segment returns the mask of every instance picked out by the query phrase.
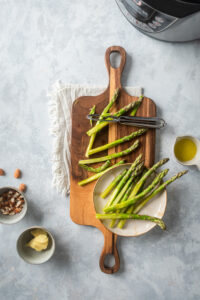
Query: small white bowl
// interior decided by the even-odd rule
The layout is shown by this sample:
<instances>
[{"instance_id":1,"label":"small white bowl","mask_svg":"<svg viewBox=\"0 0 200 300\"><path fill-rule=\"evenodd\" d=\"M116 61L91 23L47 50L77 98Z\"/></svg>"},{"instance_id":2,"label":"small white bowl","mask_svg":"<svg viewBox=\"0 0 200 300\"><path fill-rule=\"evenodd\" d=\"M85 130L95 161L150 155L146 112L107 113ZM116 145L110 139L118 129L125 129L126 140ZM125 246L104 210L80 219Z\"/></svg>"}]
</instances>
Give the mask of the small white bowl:
<instances>
[{"instance_id":1,"label":"small white bowl","mask_svg":"<svg viewBox=\"0 0 200 300\"><path fill-rule=\"evenodd\" d=\"M51 233L46 229L42 227L36 226L29 228L23 232L22 232L17 241L17 251L20 257L25 261L30 264L41 264L49 260L53 255L55 251L55 241ZM27 246L27 244L33 237L31 233L32 229L33 231L35 229L41 229L47 232L49 240L48 246L46 250L43 250L39 252Z\"/></svg>"},{"instance_id":2,"label":"small white bowl","mask_svg":"<svg viewBox=\"0 0 200 300\"><path fill-rule=\"evenodd\" d=\"M21 211L21 212L14 215L3 215L0 211L0 223L5 224L13 224L18 222L22 219L23 219L27 211L27 201L25 195L21 191L14 187L8 186L6 187L4 187L0 188L0 195L7 191L8 190L13 190L18 192L24 198L25 204L24 202L23 207Z\"/></svg>"},{"instance_id":3,"label":"small white bowl","mask_svg":"<svg viewBox=\"0 0 200 300\"><path fill-rule=\"evenodd\" d=\"M180 164L185 166L196 165L196 166L200 172L200 140L190 135L186 135L184 136L180 136L176 137L176 139L173 146L173 152L174 160ZM175 146L178 141L182 139L189 139L194 142L197 148L197 151L194 158L192 160L181 162L183 161L178 160L178 159L175 154Z\"/></svg>"}]
</instances>

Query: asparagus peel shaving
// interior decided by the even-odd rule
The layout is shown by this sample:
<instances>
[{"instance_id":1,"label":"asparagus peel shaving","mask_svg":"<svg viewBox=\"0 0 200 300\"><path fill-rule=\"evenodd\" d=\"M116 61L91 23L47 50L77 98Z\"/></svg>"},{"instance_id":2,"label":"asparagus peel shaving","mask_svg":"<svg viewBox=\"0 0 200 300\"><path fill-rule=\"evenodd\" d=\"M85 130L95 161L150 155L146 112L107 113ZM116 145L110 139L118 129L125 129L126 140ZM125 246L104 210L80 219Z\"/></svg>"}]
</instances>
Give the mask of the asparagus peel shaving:
<instances>
[{"instance_id":1,"label":"asparagus peel shaving","mask_svg":"<svg viewBox=\"0 0 200 300\"><path fill-rule=\"evenodd\" d=\"M90 172L97 173L99 173L103 171L108 168L111 164L111 161L109 160L107 160L104 164L97 168L89 167L89 166L82 164L84 165L81 165L82 168Z\"/></svg>"},{"instance_id":2,"label":"asparagus peel shaving","mask_svg":"<svg viewBox=\"0 0 200 300\"><path fill-rule=\"evenodd\" d=\"M164 230L166 229L166 225L165 224L162 220L158 218L145 215L132 214L120 213L114 213L110 214L96 214L96 218L99 219L103 220L106 219L116 220L117 219L129 219L144 220L153 222L157 224L160 228Z\"/></svg>"},{"instance_id":3,"label":"asparagus peel shaving","mask_svg":"<svg viewBox=\"0 0 200 300\"><path fill-rule=\"evenodd\" d=\"M114 179L102 193L101 196L101 198L106 198L107 196L111 191L120 181L125 174L126 174L127 170L125 170L122 172L116 177Z\"/></svg>"},{"instance_id":4,"label":"asparagus peel shaving","mask_svg":"<svg viewBox=\"0 0 200 300\"><path fill-rule=\"evenodd\" d=\"M119 93L119 89L116 89L113 96L111 100L108 104L104 109L101 114L99 118L99 122L98 120L95 127L99 124L100 124L101 121L100 121L103 117L104 115L108 113L110 109L115 102L117 98ZM89 154L88 154L90 150L91 150L96 137L96 133L89 135L91 136L85 155L87 157L89 157Z\"/></svg>"},{"instance_id":5,"label":"asparagus peel shaving","mask_svg":"<svg viewBox=\"0 0 200 300\"><path fill-rule=\"evenodd\" d=\"M139 145L139 140L136 140L132 146L120 152L115 153L102 157L96 158L85 160L81 160L79 161L79 165L86 164L90 164L94 163L101 162L108 160L112 160L110 159L121 157L129 154L136 149Z\"/></svg>"},{"instance_id":6,"label":"asparagus peel shaving","mask_svg":"<svg viewBox=\"0 0 200 300\"><path fill-rule=\"evenodd\" d=\"M125 142L130 141L136 137L140 136L141 135L147 131L147 129L141 129L137 131L132 133L129 135L119 139L112 142L96 148L94 148L90 150L89 150L88 154L91 155L92 155L99 152L112 148L120 144Z\"/></svg>"},{"instance_id":7,"label":"asparagus peel shaving","mask_svg":"<svg viewBox=\"0 0 200 300\"><path fill-rule=\"evenodd\" d=\"M143 191L134 197L133 198L129 197L129 199L125 202L120 203L115 205L113 205L104 209L104 212L108 212L115 211L118 209L122 209L129 206L134 204L139 200L141 199L149 193L154 191L153 190L156 186L168 172L170 170L168 169L167 169L158 174L151 184Z\"/></svg>"},{"instance_id":8,"label":"asparagus peel shaving","mask_svg":"<svg viewBox=\"0 0 200 300\"><path fill-rule=\"evenodd\" d=\"M124 159L123 161L122 159L121 161L115 164L103 171L94 175L83 180L79 182L78 181L78 185L82 186L91 182L97 179L103 175L104 173L113 168L117 166L125 163Z\"/></svg>"},{"instance_id":9,"label":"asparagus peel shaving","mask_svg":"<svg viewBox=\"0 0 200 300\"><path fill-rule=\"evenodd\" d=\"M113 114L113 116L118 117L124 114L130 110L131 109L133 109L137 107L137 110L140 104L141 104L141 100L137 100L139 101L135 101L126 106L122 108L117 112ZM107 121L103 121L102 119L97 122L97 123L94 127L87 131L87 135L90 136L94 135L93 134L98 132L108 125L110 123Z\"/></svg>"}]
</instances>

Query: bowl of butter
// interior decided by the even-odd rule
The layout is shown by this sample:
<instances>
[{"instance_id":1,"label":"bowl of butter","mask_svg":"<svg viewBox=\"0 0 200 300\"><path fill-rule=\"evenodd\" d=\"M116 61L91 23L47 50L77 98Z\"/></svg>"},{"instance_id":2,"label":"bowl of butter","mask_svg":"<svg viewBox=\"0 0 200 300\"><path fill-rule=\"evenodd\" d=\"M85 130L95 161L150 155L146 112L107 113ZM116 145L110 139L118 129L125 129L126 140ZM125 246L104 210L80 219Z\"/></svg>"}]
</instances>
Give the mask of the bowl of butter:
<instances>
[{"instance_id":1,"label":"bowl of butter","mask_svg":"<svg viewBox=\"0 0 200 300\"><path fill-rule=\"evenodd\" d=\"M47 261L51 258L54 253L55 249L55 242L53 237L51 233L46 229L42 227L35 226L35 227L28 228L28 229L21 233L17 241L17 251L20 257L28 263L33 264L41 264Z\"/></svg>"}]
</instances>

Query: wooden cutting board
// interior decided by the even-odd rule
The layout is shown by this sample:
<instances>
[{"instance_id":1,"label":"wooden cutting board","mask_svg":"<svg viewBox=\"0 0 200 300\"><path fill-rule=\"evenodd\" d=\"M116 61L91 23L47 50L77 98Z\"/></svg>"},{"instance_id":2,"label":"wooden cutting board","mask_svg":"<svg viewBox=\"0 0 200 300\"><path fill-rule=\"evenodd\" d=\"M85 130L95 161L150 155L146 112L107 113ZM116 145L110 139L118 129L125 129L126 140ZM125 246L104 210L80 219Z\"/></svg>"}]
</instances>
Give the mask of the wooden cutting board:
<instances>
[{"instance_id":1,"label":"wooden cutting board","mask_svg":"<svg viewBox=\"0 0 200 300\"><path fill-rule=\"evenodd\" d=\"M82 225L90 225L100 229L104 236L104 244L99 263L102 271L109 274L119 271L120 261L116 243L117 241L117 236L105 228L101 222L95 218L95 212L93 202L93 191L96 181L81 187L78 182L94 174L84 171L78 164L78 161L85 158L85 153L89 140L89 138L86 133L91 127L89 122L86 118L92 105L96 105L96 113L100 113L108 103L112 97L116 88L120 88L120 94L116 103L111 111L115 111L139 98L128 95L121 86L121 76L126 60L126 53L124 49L118 46L113 46L108 48L105 54L105 63L108 71L109 79L109 83L107 89L101 94L97 96L86 96L77 98L73 104L72 113L72 130L71 153L71 176L70 199L70 215L73 222ZM150 167L154 163L155 149L155 130L148 130L148 132L140 137L140 147L134 152L122 158L116 159L113 163L122 159L126 159L126 162L133 162L138 155L142 152L146 167ZM94 147L96 147L129 134L138 128L116 124L110 124L108 128L103 129L100 134L97 135ZM152 117L156 116L156 107L153 101L145 97L138 111L137 116L148 117ZM98 156L103 156L114 152L118 152L132 145L134 141L129 141L105 152L101 152ZM110 63L110 54L117 51L121 56L121 61L118 68L113 68ZM107 254L113 254L115 258L115 264L111 267L106 266L104 261Z\"/></svg>"}]
</instances>

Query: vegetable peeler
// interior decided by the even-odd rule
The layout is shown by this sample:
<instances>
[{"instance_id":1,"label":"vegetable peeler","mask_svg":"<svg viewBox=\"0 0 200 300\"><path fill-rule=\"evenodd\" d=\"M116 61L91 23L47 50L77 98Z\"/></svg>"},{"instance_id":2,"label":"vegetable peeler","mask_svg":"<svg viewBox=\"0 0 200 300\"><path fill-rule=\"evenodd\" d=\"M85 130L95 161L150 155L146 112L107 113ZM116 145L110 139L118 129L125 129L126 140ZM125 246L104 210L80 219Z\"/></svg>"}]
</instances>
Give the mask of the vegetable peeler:
<instances>
[{"instance_id":1,"label":"vegetable peeler","mask_svg":"<svg viewBox=\"0 0 200 300\"><path fill-rule=\"evenodd\" d=\"M127 116L123 116L117 117L110 114L109 115L101 116L101 118L100 119L100 114L89 114L91 115L87 115L87 119L95 121L104 122L118 123L122 125L133 126L146 128L150 128L159 129L164 127L167 125L165 121L163 119L155 117L139 117Z\"/></svg>"}]
</instances>

